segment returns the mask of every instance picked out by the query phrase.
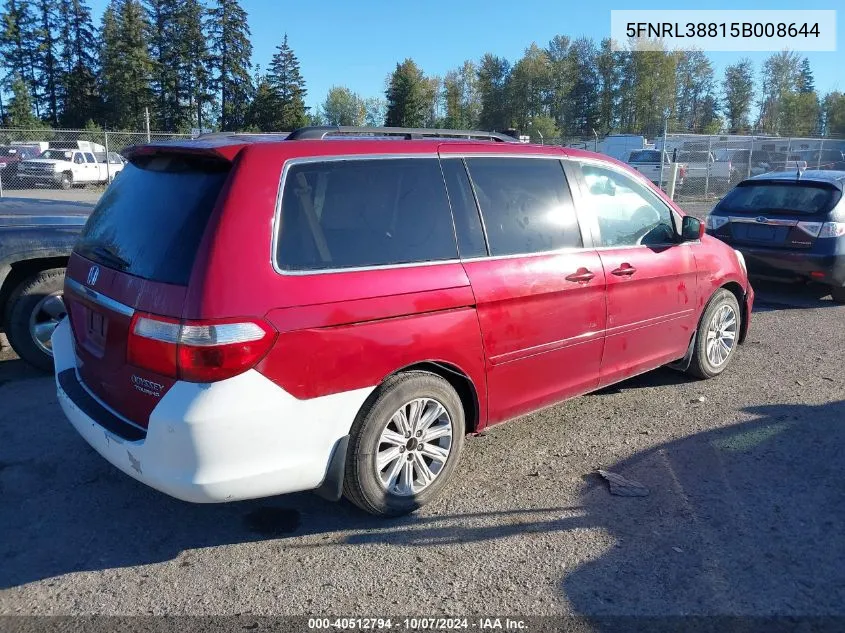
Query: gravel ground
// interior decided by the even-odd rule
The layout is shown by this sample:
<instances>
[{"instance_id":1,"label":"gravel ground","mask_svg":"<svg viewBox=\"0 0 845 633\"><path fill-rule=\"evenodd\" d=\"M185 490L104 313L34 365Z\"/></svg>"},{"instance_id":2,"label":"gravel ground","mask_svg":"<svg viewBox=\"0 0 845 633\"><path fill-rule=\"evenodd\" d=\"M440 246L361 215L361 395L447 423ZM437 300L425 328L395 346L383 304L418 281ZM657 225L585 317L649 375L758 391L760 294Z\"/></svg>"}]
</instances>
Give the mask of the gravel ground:
<instances>
[{"instance_id":1,"label":"gravel ground","mask_svg":"<svg viewBox=\"0 0 845 633\"><path fill-rule=\"evenodd\" d=\"M611 388L492 429L468 441L457 478L442 498L413 516L388 522L366 516L345 502L331 504L308 494L213 506L186 505L147 488L109 466L67 425L58 407L51 378L40 376L6 353L0 373L0 614L333 614L337 615L480 614L845 614L845 538L845 492L841 478L845 465L845 379L842 372L845 308L805 293L761 289L751 335L725 376L704 383L661 369ZM606 468L648 486L648 497L612 497L595 469Z\"/></svg>"}]
</instances>

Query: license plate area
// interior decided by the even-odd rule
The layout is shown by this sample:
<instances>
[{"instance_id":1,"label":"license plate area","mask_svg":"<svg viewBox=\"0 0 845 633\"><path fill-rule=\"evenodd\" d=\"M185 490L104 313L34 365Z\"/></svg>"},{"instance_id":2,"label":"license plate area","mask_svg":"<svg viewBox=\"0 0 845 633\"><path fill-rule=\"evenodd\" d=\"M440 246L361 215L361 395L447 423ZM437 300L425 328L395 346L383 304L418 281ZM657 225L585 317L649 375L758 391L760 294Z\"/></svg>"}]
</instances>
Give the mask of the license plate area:
<instances>
[{"instance_id":1,"label":"license plate area","mask_svg":"<svg viewBox=\"0 0 845 633\"><path fill-rule=\"evenodd\" d=\"M108 325L108 320L102 313L87 307L85 309L85 345L88 350L98 356L102 356L105 348Z\"/></svg>"},{"instance_id":2,"label":"license plate area","mask_svg":"<svg viewBox=\"0 0 845 633\"><path fill-rule=\"evenodd\" d=\"M769 241L775 239L775 227L763 225L764 226L753 225L749 225L747 231L748 238L759 241Z\"/></svg>"}]
</instances>

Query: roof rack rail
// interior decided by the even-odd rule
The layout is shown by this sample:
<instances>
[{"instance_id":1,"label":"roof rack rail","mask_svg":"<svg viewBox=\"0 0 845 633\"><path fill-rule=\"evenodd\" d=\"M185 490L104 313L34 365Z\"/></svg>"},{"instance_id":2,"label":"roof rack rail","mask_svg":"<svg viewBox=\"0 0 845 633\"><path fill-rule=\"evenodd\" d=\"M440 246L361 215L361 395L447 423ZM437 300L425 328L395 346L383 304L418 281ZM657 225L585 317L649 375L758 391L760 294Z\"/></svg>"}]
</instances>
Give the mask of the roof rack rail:
<instances>
[{"instance_id":1,"label":"roof rack rail","mask_svg":"<svg viewBox=\"0 0 845 633\"><path fill-rule=\"evenodd\" d=\"M227 131L221 131L219 132L209 132L198 135L196 138L212 139L217 138L244 137L282 137L281 141L288 136L289 132L249 132Z\"/></svg>"},{"instance_id":2,"label":"roof rack rail","mask_svg":"<svg viewBox=\"0 0 845 633\"><path fill-rule=\"evenodd\" d=\"M379 127L333 126L312 126L299 128L290 133L285 140L321 140L328 136L339 135L349 135L396 136L403 137L407 140L430 138L461 138L479 140L489 140L501 142L519 142L514 138L503 133L473 130L462 130L427 128Z\"/></svg>"}]
</instances>

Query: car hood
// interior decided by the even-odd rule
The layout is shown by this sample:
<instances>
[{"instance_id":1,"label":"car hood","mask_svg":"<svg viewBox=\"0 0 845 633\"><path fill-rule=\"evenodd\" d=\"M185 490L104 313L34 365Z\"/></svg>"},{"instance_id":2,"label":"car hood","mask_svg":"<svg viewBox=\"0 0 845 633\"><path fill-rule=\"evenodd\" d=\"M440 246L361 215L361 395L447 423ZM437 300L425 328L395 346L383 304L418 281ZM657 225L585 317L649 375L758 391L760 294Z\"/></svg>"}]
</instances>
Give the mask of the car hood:
<instances>
[{"instance_id":1,"label":"car hood","mask_svg":"<svg viewBox=\"0 0 845 633\"><path fill-rule=\"evenodd\" d=\"M4 198L0 199L0 227L29 225L59 226L66 225L76 225L81 226L94 209L94 205L80 202L19 198Z\"/></svg>"}]
</instances>

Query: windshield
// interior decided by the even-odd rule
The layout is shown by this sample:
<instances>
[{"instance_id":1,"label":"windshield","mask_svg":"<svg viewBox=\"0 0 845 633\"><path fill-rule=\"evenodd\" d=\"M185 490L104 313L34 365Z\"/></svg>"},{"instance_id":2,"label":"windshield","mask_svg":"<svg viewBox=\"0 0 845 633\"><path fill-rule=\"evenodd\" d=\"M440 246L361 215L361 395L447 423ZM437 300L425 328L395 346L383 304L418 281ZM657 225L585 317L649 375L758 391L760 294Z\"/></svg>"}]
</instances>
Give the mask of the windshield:
<instances>
[{"instance_id":1,"label":"windshield","mask_svg":"<svg viewBox=\"0 0 845 633\"><path fill-rule=\"evenodd\" d=\"M831 210L842 196L838 189L821 183L797 182L760 182L740 185L733 189L719 204L719 211L738 213L761 213L806 214L811 215L825 213Z\"/></svg>"},{"instance_id":2,"label":"windshield","mask_svg":"<svg viewBox=\"0 0 845 633\"><path fill-rule=\"evenodd\" d=\"M38 157L43 159L58 160L71 160L73 153L67 150L48 149Z\"/></svg>"}]
</instances>

